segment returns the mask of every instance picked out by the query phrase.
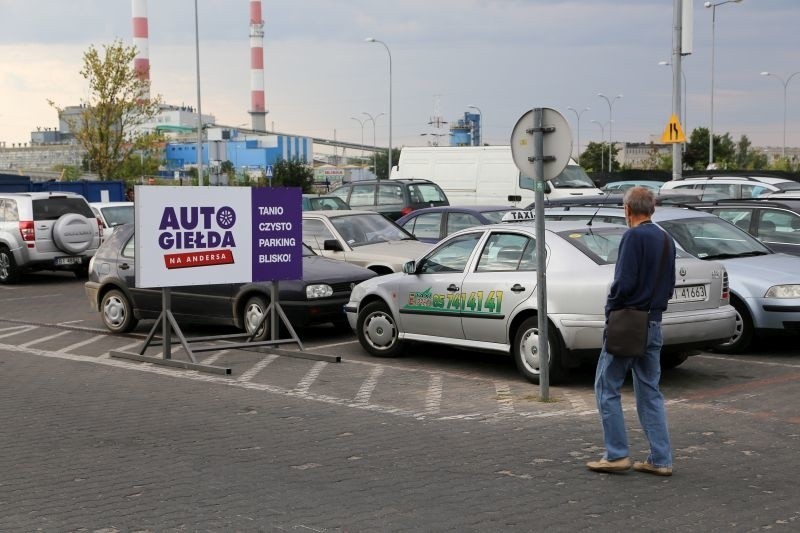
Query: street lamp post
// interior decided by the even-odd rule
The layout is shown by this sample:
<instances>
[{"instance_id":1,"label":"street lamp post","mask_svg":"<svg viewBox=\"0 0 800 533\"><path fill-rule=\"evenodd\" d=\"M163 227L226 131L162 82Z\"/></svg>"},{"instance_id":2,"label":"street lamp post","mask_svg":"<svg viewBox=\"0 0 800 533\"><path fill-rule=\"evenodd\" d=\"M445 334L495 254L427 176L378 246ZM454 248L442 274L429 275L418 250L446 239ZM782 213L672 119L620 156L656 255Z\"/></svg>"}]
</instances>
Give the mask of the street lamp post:
<instances>
[{"instance_id":1,"label":"street lamp post","mask_svg":"<svg viewBox=\"0 0 800 533\"><path fill-rule=\"evenodd\" d=\"M201 102L200 77L199 33L199 26L197 0L194 1L196 53L196 81L198 124L197 155L198 185L202 186L204 181L203 174L203 168L202 149L203 143L202 139L203 133ZM210 184L210 176L209 178L209 186Z\"/></svg>"},{"instance_id":2,"label":"street lamp post","mask_svg":"<svg viewBox=\"0 0 800 533\"><path fill-rule=\"evenodd\" d=\"M786 135L787 113L787 95L788 85L794 76L800 75L800 71L792 73L785 81L779 76L769 72L765 71L760 73L763 76L771 76L777 79L782 84L784 89L783 104L783 131L782 154L782 159L786 159Z\"/></svg>"},{"instance_id":3,"label":"street lamp post","mask_svg":"<svg viewBox=\"0 0 800 533\"><path fill-rule=\"evenodd\" d=\"M376 120L386 113L380 113L373 117L370 113L362 112L362 114L365 114L373 124L373 169L377 178L377 158L376 135Z\"/></svg>"},{"instance_id":4,"label":"street lamp post","mask_svg":"<svg viewBox=\"0 0 800 533\"><path fill-rule=\"evenodd\" d=\"M361 128L361 144L362 146L361 153L362 165L363 163L363 156L364 134L364 125L366 121L366 119L362 120L358 118L354 117L350 117L351 119L356 121L360 124Z\"/></svg>"},{"instance_id":5,"label":"street lamp post","mask_svg":"<svg viewBox=\"0 0 800 533\"><path fill-rule=\"evenodd\" d=\"M611 99L610 99L602 93L598 93L597 96L603 98L607 102L609 109L609 152L608 163L609 174L612 170L612 158L613 152L612 148L613 144L612 137L613 109L613 105L616 100L624 97L621 93L617 95Z\"/></svg>"},{"instance_id":6,"label":"street lamp post","mask_svg":"<svg viewBox=\"0 0 800 533\"><path fill-rule=\"evenodd\" d=\"M596 124L600 127L601 131L601 144L600 142L601 150L601 173L605 172L604 171L604 155L603 157L604 151L603 146L605 138L604 135L604 125L596 120L591 120L591 122Z\"/></svg>"},{"instance_id":7,"label":"street lamp post","mask_svg":"<svg viewBox=\"0 0 800 533\"><path fill-rule=\"evenodd\" d=\"M478 141L476 146L482 146L482 133L485 126L481 109L477 106L473 105L467 105L467 108L474 109L478 111L479 119L479 130ZM474 138L473 141L474 143Z\"/></svg>"},{"instance_id":8,"label":"street lamp post","mask_svg":"<svg viewBox=\"0 0 800 533\"><path fill-rule=\"evenodd\" d=\"M390 49L386 43L369 36L366 40L366 42L378 43L384 46L387 52L389 60L389 128L388 151L387 157L388 163L387 179L391 177L392 159L392 62Z\"/></svg>"},{"instance_id":9,"label":"street lamp post","mask_svg":"<svg viewBox=\"0 0 800 533\"><path fill-rule=\"evenodd\" d=\"M713 165L713 145L714 123L714 73L715 51L715 19L716 7L719 6L730 3L739 3L743 0L722 0L724 1L716 2L706 1L703 7L712 9L712 30L711 53L711 88L710 111L709 146L709 166Z\"/></svg>"},{"instance_id":10,"label":"street lamp post","mask_svg":"<svg viewBox=\"0 0 800 533\"><path fill-rule=\"evenodd\" d=\"M581 153L580 146L580 118L583 113L590 110L592 108L586 107L579 112L579 111L572 107L567 107L567 109L572 111L576 114L577 120L576 135L577 133L577 161L580 166L580 157Z\"/></svg>"}]
</instances>

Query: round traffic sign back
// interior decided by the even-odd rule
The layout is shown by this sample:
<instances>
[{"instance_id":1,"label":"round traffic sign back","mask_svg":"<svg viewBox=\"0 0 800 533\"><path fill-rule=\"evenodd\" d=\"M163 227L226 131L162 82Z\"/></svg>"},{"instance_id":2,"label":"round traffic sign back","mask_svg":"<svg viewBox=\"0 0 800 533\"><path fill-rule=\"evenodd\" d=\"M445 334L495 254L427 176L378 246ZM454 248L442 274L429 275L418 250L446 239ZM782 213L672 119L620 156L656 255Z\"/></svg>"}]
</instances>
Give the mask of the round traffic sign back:
<instances>
[{"instance_id":1,"label":"round traffic sign back","mask_svg":"<svg viewBox=\"0 0 800 533\"><path fill-rule=\"evenodd\" d=\"M542 108L542 126L546 128L553 128L552 132L544 133L543 142L543 156L550 156L554 159L544 161L544 180L551 180L560 174L568 164L572 149L572 136L568 122L559 112L551 108ZM528 131L534 128L534 111L532 108L520 118L513 129L511 139L511 149L514 162L524 175L534 179L534 163L532 159L534 155L533 133Z\"/></svg>"}]
</instances>

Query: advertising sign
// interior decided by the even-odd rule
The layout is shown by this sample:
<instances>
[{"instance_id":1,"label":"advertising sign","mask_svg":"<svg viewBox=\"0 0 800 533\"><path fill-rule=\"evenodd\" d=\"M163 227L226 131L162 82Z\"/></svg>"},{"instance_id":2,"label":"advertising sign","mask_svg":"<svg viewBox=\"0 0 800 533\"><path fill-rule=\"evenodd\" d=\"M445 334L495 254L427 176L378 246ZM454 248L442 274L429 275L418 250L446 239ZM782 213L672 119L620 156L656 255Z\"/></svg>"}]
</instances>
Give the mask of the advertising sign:
<instances>
[{"instance_id":1,"label":"advertising sign","mask_svg":"<svg viewBox=\"0 0 800 533\"><path fill-rule=\"evenodd\" d=\"M233 283L302 278L302 227L301 190L296 188L202 187L137 187L135 193L135 252L136 286L144 288Z\"/></svg>"}]
</instances>

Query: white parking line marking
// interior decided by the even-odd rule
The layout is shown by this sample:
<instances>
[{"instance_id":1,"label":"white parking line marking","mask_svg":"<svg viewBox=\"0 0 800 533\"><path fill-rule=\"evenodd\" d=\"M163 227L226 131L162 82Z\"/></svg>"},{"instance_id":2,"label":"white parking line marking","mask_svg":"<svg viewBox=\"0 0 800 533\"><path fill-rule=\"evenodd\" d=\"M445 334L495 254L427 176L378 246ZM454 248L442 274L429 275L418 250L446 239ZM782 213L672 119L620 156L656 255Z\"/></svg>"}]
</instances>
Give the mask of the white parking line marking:
<instances>
[{"instance_id":1,"label":"white parking line marking","mask_svg":"<svg viewBox=\"0 0 800 533\"><path fill-rule=\"evenodd\" d=\"M140 345L144 341L137 341L132 343L131 343L115 349L115 351L119 351L124 352L130 349ZM105 359L110 358L110 352L106 352L98 356L99 359Z\"/></svg>"},{"instance_id":2,"label":"white parking line marking","mask_svg":"<svg viewBox=\"0 0 800 533\"><path fill-rule=\"evenodd\" d=\"M562 394L569 401L572 406L572 408L578 411L586 411L590 409L583 397L570 393L565 390Z\"/></svg>"},{"instance_id":3,"label":"white parking line marking","mask_svg":"<svg viewBox=\"0 0 800 533\"><path fill-rule=\"evenodd\" d=\"M384 371L384 368L380 366L376 366L371 371L369 375L362 384L354 399L354 403L359 404L365 404L369 403L372 394L377 385L378 380Z\"/></svg>"},{"instance_id":4,"label":"white parking line marking","mask_svg":"<svg viewBox=\"0 0 800 533\"><path fill-rule=\"evenodd\" d=\"M322 349L334 347L338 346L342 346L352 344L358 343L358 341L356 340L350 340L352 341L348 341L335 343L323 345L310 347L310 348L317 349Z\"/></svg>"},{"instance_id":5,"label":"white parking line marking","mask_svg":"<svg viewBox=\"0 0 800 533\"><path fill-rule=\"evenodd\" d=\"M84 320L75 320L71 321L67 321L58 323L56 324L60 326L67 325L83 322L84 322Z\"/></svg>"},{"instance_id":6,"label":"white parking line marking","mask_svg":"<svg viewBox=\"0 0 800 533\"><path fill-rule=\"evenodd\" d=\"M17 326L12 326L0 329L0 332L20 329L24 329L28 330L33 327L37 327L35 326L21 325L15 325Z\"/></svg>"},{"instance_id":7,"label":"white parking line marking","mask_svg":"<svg viewBox=\"0 0 800 533\"><path fill-rule=\"evenodd\" d=\"M230 350L222 350L214 354L203 360L202 363L206 365L211 365L217 361L221 356L226 354L230 352Z\"/></svg>"},{"instance_id":8,"label":"white parking line marking","mask_svg":"<svg viewBox=\"0 0 800 533\"><path fill-rule=\"evenodd\" d=\"M509 414L515 411L510 388L507 384L495 382L495 388L497 396L498 407L499 413Z\"/></svg>"},{"instance_id":9,"label":"white parking line marking","mask_svg":"<svg viewBox=\"0 0 800 533\"><path fill-rule=\"evenodd\" d=\"M307 394L311 386L328 363L324 361L317 361L301 380L297 385L294 390L297 394L303 395Z\"/></svg>"},{"instance_id":10,"label":"white parking line marking","mask_svg":"<svg viewBox=\"0 0 800 533\"><path fill-rule=\"evenodd\" d=\"M30 341L26 343L18 345L23 348L28 347L65 335L71 333L70 331L62 331L49 336L44 337Z\"/></svg>"},{"instance_id":11,"label":"white parking line marking","mask_svg":"<svg viewBox=\"0 0 800 533\"><path fill-rule=\"evenodd\" d=\"M795 368L800 368L800 364L783 363L764 361L750 360L738 357L728 356L699 355L694 356L695 357L706 359L739 363L743 363L767 366Z\"/></svg>"},{"instance_id":12,"label":"white parking line marking","mask_svg":"<svg viewBox=\"0 0 800 533\"><path fill-rule=\"evenodd\" d=\"M237 381L242 382L249 382L256 375L268 365L278 358L278 354L270 354L260 361L259 361L252 367L246 371L241 374L237 379Z\"/></svg>"},{"instance_id":13,"label":"white parking line marking","mask_svg":"<svg viewBox=\"0 0 800 533\"><path fill-rule=\"evenodd\" d=\"M4 338L23 333L26 333L33 330L38 329L38 326L17 326L13 328L6 328L9 329L18 329L18 331L9 332L4 334L0 335L0 338Z\"/></svg>"},{"instance_id":14,"label":"white parking line marking","mask_svg":"<svg viewBox=\"0 0 800 533\"><path fill-rule=\"evenodd\" d=\"M69 346L62 348L56 351L56 353L66 353L70 352L75 349L92 343L99 339L99 337L94 337L78 342Z\"/></svg>"},{"instance_id":15,"label":"white parking line marking","mask_svg":"<svg viewBox=\"0 0 800 533\"><path fill-rule=\"evenodd\" d=\"M438 414L440 411L442 396L442 376L439 374L432 374L430 378L428 389L425 400L425 412L429 414Z\"/></svg>"}]
</instances>

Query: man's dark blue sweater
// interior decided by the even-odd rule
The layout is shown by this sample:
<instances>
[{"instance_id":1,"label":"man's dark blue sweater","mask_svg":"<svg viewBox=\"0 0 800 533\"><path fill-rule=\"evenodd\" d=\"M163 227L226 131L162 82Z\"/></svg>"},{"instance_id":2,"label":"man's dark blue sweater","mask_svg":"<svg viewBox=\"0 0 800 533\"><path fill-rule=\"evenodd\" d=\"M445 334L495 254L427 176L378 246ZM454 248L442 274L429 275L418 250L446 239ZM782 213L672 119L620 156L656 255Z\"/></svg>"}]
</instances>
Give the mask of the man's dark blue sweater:
<instances>
[{"instance_id":1,"label":"man's dark blue sweater","mask_svg":"<svg viewBox=\"0 0 800 533\"><path fill-rule=\"evenodd\" d=\"M671 237L650 221L646 221L626 231L621 240L613 283L610 288L605 311L606 319L610 310L630 307L641 309L650 309L649 320L660 321L674 290L675 280L675 247ZM664 244L666 238L668 245L661 276L657 279L660 261L665 249Z\"/></svg>"}]
</instances>

